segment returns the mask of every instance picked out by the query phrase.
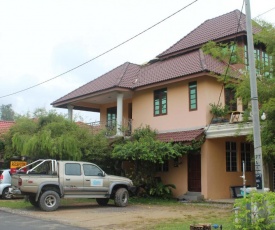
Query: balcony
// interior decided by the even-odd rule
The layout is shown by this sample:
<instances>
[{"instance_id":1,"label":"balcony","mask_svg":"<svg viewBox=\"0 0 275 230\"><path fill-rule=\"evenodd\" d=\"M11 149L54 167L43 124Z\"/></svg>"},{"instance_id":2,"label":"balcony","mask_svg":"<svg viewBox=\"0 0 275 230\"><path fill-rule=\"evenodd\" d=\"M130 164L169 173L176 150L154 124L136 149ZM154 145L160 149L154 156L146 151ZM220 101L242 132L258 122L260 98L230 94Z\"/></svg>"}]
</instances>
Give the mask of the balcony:
<instances>
[{"instance_id":1,"label":"balcony","mask_svg":"<svg viewBox=\"0 0 275 230\"><path fill-rule=\"evenodd\" d=\"M108 137L121 136L117 134L117 124L116 120L112 120L110 121L99 121L88 123L88 124L91 128L93 133L95 134L100 132L104 132L106 137ZM132 130L132 119L125 119L123 120L123 124L122 126L118 128L122 133L122 136L131 136Z\"/></svg>"},{"instance_id":2,"label":"balcony","mask_svg":"<svg viewBox=\"0 0 275 230\"><path fill-rule=\"evenodd\" d=\"M245 136L249 134L253 131L253 123L251 122L224 122L226 123L222 123L210 124L211 125L205 127L205 132L207 140L208 139L214 138L218 138L234 136Z\"/></svg>"}]
</instances>

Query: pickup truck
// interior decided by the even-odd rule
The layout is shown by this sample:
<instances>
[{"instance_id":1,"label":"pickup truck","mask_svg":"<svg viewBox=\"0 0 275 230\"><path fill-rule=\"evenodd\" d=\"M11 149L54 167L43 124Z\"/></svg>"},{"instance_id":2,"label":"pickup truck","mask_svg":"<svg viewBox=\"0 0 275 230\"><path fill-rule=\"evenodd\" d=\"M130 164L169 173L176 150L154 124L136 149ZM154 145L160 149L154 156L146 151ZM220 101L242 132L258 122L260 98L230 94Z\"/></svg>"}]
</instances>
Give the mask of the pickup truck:
<instances>
[{"instance_id":1,"label":"pickup truck","mask_svg":"<svg viewBox=\"0 0 275 230\"><path fill-rule=\"evenodd\" d=\"M10 195L14 196L21 195L25 195L27 199L34 206L39 208L44 211L54 211L59 207L61 198L95 198L98 204L104 206L108 204L109 199L113 199L116 206L120 207L124 207L128 205L129 196L129 192L134 192L135 188L131 180L127 178L123 177L108 175L99 167L93 163L77 161L59 161L51 159L40 159L18 169L17 173L12 175L11 186L9 190ZM22 172L24 168L28 168L26 172Z\"/></svg>"}]
</instances>

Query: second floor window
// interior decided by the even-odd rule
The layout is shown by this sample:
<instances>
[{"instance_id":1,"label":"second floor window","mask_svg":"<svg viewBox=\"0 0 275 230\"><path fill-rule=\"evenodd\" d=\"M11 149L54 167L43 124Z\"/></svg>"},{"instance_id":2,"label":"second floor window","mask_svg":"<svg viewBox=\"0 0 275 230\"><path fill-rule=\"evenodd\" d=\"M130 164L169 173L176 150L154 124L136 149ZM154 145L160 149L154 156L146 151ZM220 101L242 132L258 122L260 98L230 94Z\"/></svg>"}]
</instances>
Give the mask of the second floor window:
<instances>
[{"instance_id":1,"label":"second floor window","mask_svg":"<svg viewBox=\"0 0 275 230\"><path fill-rule=\"evenodd\" d=\"M226 142L226 171L229 172L236 172L237 170L237 153L236 142Z\"/></svg>"},{"instance_id":2,"label":"second floor window","mask_svg":"<svg viewBox=\"0 0 275 230\"><path fill-rule=\"evenodd\" d=\"M273 56L268 54L260 47L255 47L254 52L255 61L256 69L256 74L259 76L269 77L273 77L274 73L274 67L275 65L274 58ZM246 68L247 70L249 69L248 52L246 44L244 47L245 55L245 62Z\"/></svg>"},{"instance_id":3,"label":"second floor window","mask_svg":"<svg viewBox=\"0 0 275 230\"><path fill-rule=\"evenodd\" d=\"M230 112L231 111L236 111L237 109L237 100L235 98L235 90L232 88L225 88L225 103L228 107Z\"/></svg>"},{"instance_id":4,"label":"second floor window","mask_svg":"<svg viewBox=\"0 0 275 230\"><path fill-rule=\"evenodd\" d=\"M167 89L165 88L163 89L162 89L154 91L154 116L165 115L167 114Z\"/></svg>"},{"instance_id":5,"label":"second floor window","mask_svg":"<svg viewBox=\"0 0 275 230\"><path fill-rule=\"evenodd\" d=\"M189 85L189 110L196 110L197 108L197 82L190 82Z\"/></svg>"}]
</instances>

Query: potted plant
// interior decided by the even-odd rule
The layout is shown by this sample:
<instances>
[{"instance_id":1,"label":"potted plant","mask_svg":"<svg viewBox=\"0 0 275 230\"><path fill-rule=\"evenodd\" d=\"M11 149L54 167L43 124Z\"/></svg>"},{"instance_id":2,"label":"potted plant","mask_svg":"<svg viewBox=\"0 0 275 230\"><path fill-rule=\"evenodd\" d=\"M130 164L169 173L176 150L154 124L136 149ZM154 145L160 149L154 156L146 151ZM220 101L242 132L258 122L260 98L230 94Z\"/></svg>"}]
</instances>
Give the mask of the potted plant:
<instances>
[{"instance_id":1,"label":"potted plant","mask_svg":"<svg viewBox=\"0 0 275 230\"><path fill-rule=\"evenodd\" d=\"M227 119L224 118L228 115L229 110L227 105L223 106L220 102L219 104L213 103L208 104L210 105L211 109L210 108L210 113L213 114L214 118L213 119L214 122L223 122Z\"/></svg>"}]
</instances>

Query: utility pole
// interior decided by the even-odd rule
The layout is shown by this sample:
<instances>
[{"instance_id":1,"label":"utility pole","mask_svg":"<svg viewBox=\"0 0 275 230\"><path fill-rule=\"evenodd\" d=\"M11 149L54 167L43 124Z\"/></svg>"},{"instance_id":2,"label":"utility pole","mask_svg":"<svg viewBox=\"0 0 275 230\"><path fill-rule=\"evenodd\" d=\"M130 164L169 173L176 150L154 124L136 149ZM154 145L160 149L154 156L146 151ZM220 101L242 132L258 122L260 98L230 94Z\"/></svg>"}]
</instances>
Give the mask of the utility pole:
<instances>
[{"instance_id":1,"label":"utility pole","mask_svg":"<svg viewBox=\"0 0 275 230\"><path fill-rule=\"evenodd\" d=\"M264 176L263 172L262 149L261 142L260 125L258 99L257 87L256 74L255 62L254 53L254 47L252 31L251 15L250 6L250 0L245 0L246 7L246 19L247 41L248 49L249 69L250 79L251 95L252 113L253 127L254 145L255 167L256 186L257 190L261 190L264 191Z\"/></svg>"}]
</instances>

